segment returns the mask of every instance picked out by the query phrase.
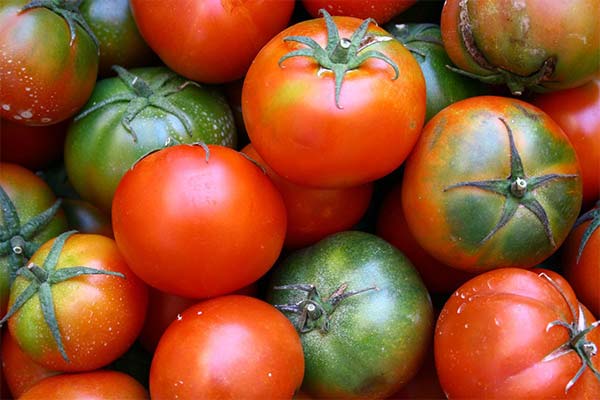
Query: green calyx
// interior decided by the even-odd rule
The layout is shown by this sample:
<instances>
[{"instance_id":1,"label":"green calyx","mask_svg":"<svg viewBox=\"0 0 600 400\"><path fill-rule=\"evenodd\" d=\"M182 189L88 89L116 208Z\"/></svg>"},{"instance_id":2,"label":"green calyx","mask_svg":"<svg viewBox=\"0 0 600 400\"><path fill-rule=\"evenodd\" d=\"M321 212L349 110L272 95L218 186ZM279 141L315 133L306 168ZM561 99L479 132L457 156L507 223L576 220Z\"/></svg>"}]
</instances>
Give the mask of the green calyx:
<instances>
[{"instance_id":1,"label":"green calyx","mask_svg":"<svg viewBox=\"0 0 600 400\"><path fill-rule=\"evenodd\" d=\"M600 226L600 201L598 201L595 208L585 213L579 217L575 223L573 228L575 228L587 221L591 220L591 222L584 232L580 245L578 249L578 253L576 261L578 264L586 245L590 239L592 235Z\"/></svg>"},{"instance_id":2,"label":"green calyx","mask_svg":"<svg viewBox=\"0 0 600 400\"><path fill-rule=\"evenodd\" d=\"M45 8L55 13L64 19L68 26L70 34L70 45L71 47L76 37L76 25L78 25L87 33L94 43L98 52L100 48L99 42L92 30L81 14L79 7L83 0L33 0L24 6L19 12L21 13L34 8Z\"/></svg>"},{"instance_id":3,"label":"green calyx","mask_svg":"<svg viewBox=\"0 0 600 400\"><path fill-rule=\"evenodd\" d=\"M586 337L588 333L600 326L600 320L588 324L581 304L578 304L577 311L569 301L561 287L551 278L547 274L542 272L540 276L548 280L559 293L568 305L573 317L573 323L568 323L562 320L557 320L549 323L546 328L546 332L556 326L561 326L568 330L569 335L569 339L564 343L546 356L542 361L547 362L567 354L574 352L581 358L582 365L573 378L569 381L565 387L565 395L588 368L592 371L596 378L600 380L600 373L593 365L591 358L597 354L597 345Z\"/></svg>"},{"instance_id":4,"label":"green calyx","mask_svg":"<svg viewBox=\"0 0 600 400\"><path fill-rule=\"evenodd\" d=\"M524 93L525 88L532 87L538 89L542 88L540 82L549 81L555 70L557 60L556 57L549 57L541 64L538 70L527 76L518 75L505 69L491 64L477 46L473 32L468 9L468 0L460 0L458 4L459 6L459 23L458 27L461 35L462 41L468 54L477 65L488 72L488 74L482 75L473 73L448 65L446 67L455 72L489 84L506 84L513 95L520 95Z\"/></svg>"},{"instance_id":5,"label":"green calyx","mask_svg":"<svg viewBox=\"0 0 600 400\"><path fill-rule=\"evenodd\" d=\"M538 188L558 179L573 179L579 176L575 174L548 174L534 177L526 175L520 155L516 146L511 128L503 118L498 118L506 129L509 138L510 160L510 173L507 178L493 179L489 180L460 182L446 187L444 192L461 188L471 187L503 196L505 200L501 216L495 227L480 241L481 245L486 242L512 219L519 207L524 207L534 215L543 227L546 236L551 246L556 247L555 241L545 209L536 199L534 191Z\"/></svg>"},{"instance_id":6,"label":"green calyx","mask_svg":"<svg viewBox=\"0 0 600 400\"><path fill-rule=\"evenodd\" d=\"M366 50L370 46L379 42L393 40L390 36L381 36L367 35L368 25L375 22L372 18L364 20L357 30L353 33L350 39L340 38L338 29L329 13L323 9L319 11L323 16L326 24L328 37L326 47L322 48L314 39L304 36L288 36L283 40L301 43L308 47L289 52L279 59L279 65L289 58L301 56L314 59L319 65L322 70L328 70L334 72L335 84L335 102L337 108L342 109L339 100L342 85L346 72L359 68L365 61L374 58L383 60L393 68L395 74L393 80L398 79L399 71L397 64L385 54L376 50Z\"/></svg>"},{"instance_id":7,"label":"green calyx","mask_svg":"<svg viewBox=\"0 0 600 400\"><path fill-rule=\"evenodd\" d=\"M300 333L307 333L315 329L320 329L322 333L327 333L330 328L330 319L332 314L340 303L345 299L371 290L378 290L377 286L354 291L347 291L348 285L344 283L339 287L327 298L322 298L319 294L315 286L310 284L297 284L278 286L274 287L275 290L297 290L307 292L306 298L296 303L279 305L274 306L281 311L294 313L300 315L297 324L297 328Z\"/></svg>"},{"instance_id":8,"label":"green calyx","mask_svg":"<svg viewBox=\"0 0 600 400\"><path fill-rule=\"evenodd\" d=\"M56 269L58 260L66 241L76 231L70 231L62 234L57 237L52 245L47 257L41 267L31 263L18 269L17 274L27 280L29 284L24 291L19 294L5 316L0 321L0 327L12 316L24 306L34 295L38 295L44 320L47 324L56 343L60 353L64 360L70 362L64 346L56 317L53 298L51 289L52 285L83 275L99 274L108 275L125 278L123 274L117 272L100 270L82 266L78 266Z\"/></svg>"},{"instance_id":9,"label":"green calyx","mask_svg":"<svg viewBox=\"0 0 600 400\"><path fill-rule=\"evenodd\" d=\"M40 232L52 221L59 209L61 201L57 200L51 207L22 224L19 217L15 206L4 189L0 186L0 208L2 211L2 219L0 227L0 256L7 257L10 271L10 284L14 281L18 269L27 263L27 261L39 247L34 241L36 235Z\"/></svg>"},{"instance_id":10,"label":"green calyx","mask_svg":"<svg viewBox=\"0 0 600 400\"><path fill-rule=\"evenodd\" d=\"M168 70L154 78L151 82L148 82L138 76L119 66L116 65L111 68L117 73L119 78L124 82L129 90L129 93L119 94L91 106L76 116L73 120L78 121L84 118L88 115L107 105L120 102L127 102L128 104L121 122L124 127L132 136L135 143L137 140L137 136L131 125L132 121L147 107L155 107L175 116L183 125L187 134L191 137L193 133L192 125L188 117L183 112L170 102L168 97L173 94L180 92L188 86L192 85L200 87L198 83L191 81L186 81L182 83L176 82L177 74Z\"/></svg>"}]
</instances>

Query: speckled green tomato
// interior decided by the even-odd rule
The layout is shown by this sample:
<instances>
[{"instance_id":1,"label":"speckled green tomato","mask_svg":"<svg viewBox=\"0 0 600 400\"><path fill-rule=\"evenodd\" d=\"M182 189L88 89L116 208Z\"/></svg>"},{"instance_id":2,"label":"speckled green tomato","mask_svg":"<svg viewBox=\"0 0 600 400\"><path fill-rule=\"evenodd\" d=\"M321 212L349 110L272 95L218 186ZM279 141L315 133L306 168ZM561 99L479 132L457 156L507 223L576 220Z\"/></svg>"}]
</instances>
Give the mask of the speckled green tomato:
<instances>
[{"instance_id":1,"label":"speckled green tomato","mask_svg":"<svg viewBox=\"0 0 600 400\"><path fill-rule=\"evenodd\" d=\"M300 332L305 356L305 373L302 391L312 396L328 398L383 397L391 395L417 373L431 341L433 325L433 312L429 295L417 272L407 259L392 245L372 234L356 231L346 231L329 236L316 244L293 253L274 269L267 293L268 301L284 312Z\"/></svg>"},{"instance_id":2,"label":"speckled green tomato","mask_svg":"<svg viewBox=\"0 0 600 400\"><path fill-rule=\"evenodd\" d=\"M29 170L16 164L0 163L0 309L0 318L6 313L10 286L18 268L22 267L26 262L43 243L59 234L67 229L67 221L63 211L59 209L60 204L51 189L44 181Z\"/></svg>"},{"instance_id":3,"label":"speckled green tomato","mask_svg":"<svg viewBox=\"0 0 600 400\"><path fill-rule=\"evenodd\" d=\"M452 62L444 49L439 26L435 24L401 24L391 23L383 27L409 49L421 67L426 83L426 121L430 120L433 116L447 106L457 101L467 98L490 93L490 87L477 80L472 79L448 69L446 65L452 65Z\"/></svg>"},{"instance_id":4,"label":"speckled green tomato","mask_svg":"<svg viewBox=\"0 0 600 400\"><path fill-rule=\"evenodd\" d=\"M70 125L65 144L65 165L68 177L78 194L83 198L105 211L110 211L113 195L122 176L138 159L150 152L173 144L201 142L232 147L236 144L235 126L231 110L223 94L213 88L201 86L177 75L164 67L134 69L129 71L118 67L119 77L103 79L98 83L88 103Z\"/></svg>"},{"instance_id":5,"label":"speckled green tomato","mask_svg":"<svg viewBox=\"0 0 600 400\"><path fill-rule=\"evenodd\" d=\"M441 15L441 30L446 51L455 64L468 74L473 74L490 83L506 83L513 94L520 94L528 87L539 92L575 87L590 81L600 69L600 25L598 21L599 0L542 1L536 0L480 0L476 1L458 0L446 0Z\"/></svg>"},{"instance_id":6,"label":"speckled green tomato","mask_svg":"<svg viewBox=\"0 0 600 400\"><path fill-rule=\"evenodd\" d=\"M100 45L99 76L107 76L112 74L111 67L116 64L128 68L148 66L157 64L158 58L147 45L140 34L134 20L130 9L128 0L85 0L81 3L80 11L96 36Z\"/></svg>"},{"instance_id":7,"label":"speckled green tomato","mask_svg":"<svg viewBox=\"0 0 600 400\"><path fill-rule=\"evenodd\" d=\"M460 101L442 110L426 126L413 152L405 165L402 190L402 204L409 228L420 245L438 260L454 268L478 272L500 267L532 267L550 256L564 241L579 214L582 198L582 182L576 153L566 135L550 117L539 109L525 102L507 97L481 96Z\"/></svg>"}]
</instances>

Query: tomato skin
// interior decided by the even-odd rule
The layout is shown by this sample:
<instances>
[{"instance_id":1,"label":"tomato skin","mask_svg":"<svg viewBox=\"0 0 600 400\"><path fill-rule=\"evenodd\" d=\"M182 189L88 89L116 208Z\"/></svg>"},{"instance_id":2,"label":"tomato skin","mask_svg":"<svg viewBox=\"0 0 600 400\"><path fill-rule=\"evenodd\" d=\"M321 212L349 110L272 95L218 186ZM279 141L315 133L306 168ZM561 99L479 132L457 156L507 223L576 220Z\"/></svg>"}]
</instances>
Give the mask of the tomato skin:
<instances>
[{"instance_id":1,"label":"tomato skin","mask_svg":"<svg viewBox=\"0 0 600 400\"><path fill-rule=\"evenodd\" d=\"M80 7L80 11L99 41L100 46L99 69L99 76L106 76L115 74L110 70L113 65L119 65L125 68L129 68L156 65L158 60L156 56L144 41L139 32L132 15L128 0L85 0Z\"/></svg>"},{"instance_id":2,"label":"tomato skin","mask_svg":"<svg viewBox=\"0 0 600 400\"><path fill-rule=\"evenodd\" d=\"M34 171L48 167L61 159L63 152L64 142L67 130L67 122L46 126L29 126L3 119L0 119L0 158L4 162L18 164Z\"/></svg>"},{"instance_id":3,"label":"tomato skin","mask_svg":"<svg viewBox=\"0 0 600 400\"><path fill-rule=\"evenodd\" d=\"M246 296L230 295L204 301L192 306L171 324L161 339L153 359L150 375L150 392L152 398L174 398L187 399L210 398L280 399L291 398L302 381L304 369L304 359L300 340L292 324L276 309L263 301Z\"/></svg>"},{"instance_id":4,"label":"tomato skin","mask_svg":"<svg viewBox=\"0 0 600 400\"><path fill-rule=\"evenodd\" d=\"M506 0L487 0L467 3L461 0L448 0L444 4L441 16L441 29L446 50L454 63L463 70L484 76L494 74L496 68L524 77L533 76L550 57L555 57L555 66L551 74L536 85L530 87L536 91L546 91L564 89L579 86L591 80L598 71L600 63L600 29L597 23L597 11L600 7L599 0L575 0L567 2L543 2L528 0L517 2ZM469 52L461 34L460 21L470 20L468 31L473 35L474 46L485 61L478 61ZM461 13L461 4L468 11ZM482 63L487 62L490 66L483 68Z\"/></svg>"},{"instance_id":5,"label":"tomato skin","mask_svg":"<svg viewBox=\"0 0 600 400\"><path fill-rule=\"evenodd\" d=\"M2 335L1 348L2 370L10 392L14 398L18 398L27 390L43 379L60 373L61 372L48 369L36 363L27 355L21 350L16 342L6 329Z\"/></svg>"},{"instance_id":6,"label":"tomato skin","mask_svg":"<svg viewBox=\"0 0 600 400\"><path fill-rule=\"evenodd\" d=\"M133 378L128 375L120 372L99 370L91 372L75 374L64 374L51 377L43 380L23 394L19 399L26 400L52 399L71 400L77 400L81 399L92 400L120 400L124 399L139 400L143 400L148 399L148 394L145 388Z\"/></svg>"},{"instance_id":7,"label":"tomato skin","mask_svg":"<svg viewBox=\"0 0 600 400\"><path fill-rule=\"evenodd\" d=\"M600 79L596 79L584 85L575 88L537 95L530 102L540 108L559 124L569 138L577 153L581 167L583 186L583 208L590 208L600 196L600 115Z\"/></svg>"},{"instance_id":8,"label":"tomato skin","mask_svg":"<svg viewBox=\"0 0 600 400\"><path fill-rule=\"evenodd\" d=\"M116 191L112 211L112 223L116 242L133 271L150 285L165 292L191 298L210 297L231 292L255 281L271 267L281 252L286 229L286 210L280 194L260 168L236 151L223 146L209 145L210 155L207 162L205 151L200 146L178 145L158 151L144 158L125 174Z\"/></svg>"},{"instance_id":9,"label":"tomato skin","mask_svg":"<svg viewBox=\"0 0 600 400\"><path fill-rule=\"evenodd\" d=\"M479 272L500 267L533 267L556 251L575 222L581 206L581 181L576 153L566 136L555 122L538 108L519 100L494 96L481 96L460 101L442 110L427 125L405 166L402 194L402 205L409 228L421 246L438 260L451 267L473 272ZM524 181L529 181L526 192L520 199L510 188L518 176L512 176L511 167L517 159L521 160ZM462 186L464 182L497 180L507 194L503 195L476 187ZM548 231L541 220L528 207L535 202L546 211ZM505 225L500 225L509 206L514 208ZM510 131L513 138L514 150L519 156L511 156ZM549 179L541 185L535 186L536 179Z\"/></svg>"},{"instance_id":10,"label":"tomato skin","mask_svg":"<svg viewBox=\"0 0 600 400\"><path fill-rule=\"evenodd\" d=\"M588 307L595 316L600 315L600 229L594 230L582 251L581 256L578 261L578 254L584 233L592 223L592 221L586 221L572 230L565 242L562 249L561 258L563 265L563 273L582 303Z\"/></svg>"},{"instance_id":11,"label":"tomato skin","mask_svg":"<svg viewBox=\"0 0 600 400\"><path fill-rule=\"evenodd\" d=\"M370 17L376 20L378 24L382 24L388 21L398 14L415 4L417 0L323 0L302 0L303 5L306 9L314 18L319 18L319 9L324 9L332 15L347 16L365 19Z\"/></svg>"},{"instance_id":12,"label":"tomato skin","mask_svg":"<svg viewBox=\"0 0 600 400\"><path fill-rule=\"evenodd\" d=\"M57 201L56 197L48 185L31 171L18 165L9 163L0 163L0 185L14 204L22 227L33 218L51 207ZM31 239L31 243L38 247L50 239L67 230L67 222L63 211L59 210L50 222ZM6 314L9 295L11 266L10 255L0 255L0 315L4 316ZM3 211L0 210L0 216L4 217ZM21 257L24 265L26 261ZM15 268L22 266L18 264Z\"/></svg>"},{"instance_id":13,"label":"tomato skin","mask_svg":"<svg viewBox=\"0 0 600 400\"><path fill-rule=\"evenodd\" d=\"M246 75L242 92L242 110L248 134L253 146L269 166L285 179L301 185L325 188L335 188L356 186L379 178L389 173L402 163L414 145L422 128L425 112L425 82L417 62L397 40L383 40L366 47L370 50L381 51L397 64L400 71L399 77L394 80L394 69L382 60L372 59L345 74L339 97L339 109L336 105L334 74L327 70L320 71L319 64L307 57L294 57L278 63L282 56L292 51L307 48L301 44L283 39L288 36L308 36L324 47L327 41L325 21L321 18L300 22L279 33L258 54ZM332 17L342 37L349 38L362 22L358 19L349 17ZM390 38L389 33L371 23L366 34L381 38Z\"/></svg>"},{"instance_id":14,"label":"tomato skin","mask_svg":"<svg viewBox=\"0 0 600 400\"><path fill-rule=\"evenodd\" d=\"M5 119L30 125L47 125L60 122L72 116L86 102L94 87L98 68L98 53L95 45L90 36L77 24L76 29L76 38L70 46L70 32L63 18L46 8L35 8L19 13L19 10L30 1L24 0L5 0L0 7L0 80L2 84L2 93L0 99L0 116Z\"/></svg>"},{"instance_id":15,"label":"tomato skin","mask_svg":"<svg viewBox=\"0 0 600 400\"><path fill-rule=\"evenodd\" d=\"M301 248L315 243L330 234L349 229L359 221L368 208L373 192L373 184L369 183L355 187L336 189L325 189L313 188L297 185L282 178L265 163L250 143L242 151L248 155L266 169L266 173L282 195L286 207L288 224L284 246L289 249Z\"/></svg>"},{"instance_id":16,"label":"tomato skin","mask_svg":"<svg viewBox=\"0 0 600 400\"><path fill-rule=\"evenodd\" d=\"M568 330L561 326L547 328L550 322L560 319L570 324L574 319L567 303L550 283L538 273L522 269L503 268L484 273L467 282L452 295L444 307L437 322L434 342L436 366L442 387L449 398L565 398L565 388L570 379L574 377L582 362L574 351L549 361L541 361L569 339ZM583 376L570 390L567 398L597 398L600 393L600 384L588 368ZM572 289L565 283L557 282L573 305L578 304ZM585 336L597 345L600 340L600 330L596 329ZM588 323L593 322L593 316L587 310L586 315ZM593 356L592 361L597 368L600 356Z\"/></svg>"},{"instance_id":17,"label":"tomato skin","mask_svg":"<svg viewBox=\"0 0 600 400\"><path fill-rule=\"evenodd\" d=\"M132 133L125 128L122 121L127 116L128 106L136 100L117 102L105 105L71 124L66 138L64 154L67 173L74 188L80 196L106 212L110 211L115 190L124 173L140 158L150 152L164 147L171 141L178 143L204 142L233 147L237 141L233 117L223 95L217 89L187 84L185 88L166 97L173 107L189 120L192 132L188 132L182 122L175 115L153 106L146 106L131 122ZM83 112L108 99L133 93L122 79L115 77L99 81L88 102L81 111ZM163 67L132 69L131 73L151 84L160 80L162 75L172 72ZM187 81L182 77L178 76L169 81L171 85L183 85Z\"/></svg>"},{"instance_id":18,"label":"tomato skin","mask_svg":"<svg viewBox=\"0 0 600 400\"><path fill-rule=\"evenodd\" d=\"M291 0L244 1L230 0L205 0L201 2L192 2L184 0L165 2L148 2L144 0L131 0L130 4L135 21L142 35L148 44L158 55L165 64L180 74L190 79L206 83L222 83L235 80L243 77L256 54L267 41L286 26L291 16L295 2Z\"/></svg>"},{"instance_id":19,"label":"tomato skin","mask_svg":"<svg viewBox=\"0 0 600 400\"><path fill-rule=\"evenodd\" d=\"M430 298L417 272L403 255L391 245L374 235L357 231L346 231L331 235L316 244L292 253L273 270L266 295L269 303L279 305L294 304L307 299L307 292L292 289L278 290L273 288L285 285L313 285L323 300L347 283L347 292L373 288L342 300L329 317L328 331L321 330L323 319L316 320L316 328L302 333L300 314L284 312L300 332L306 363L306 368L302 389L306 394L321 398L381 398L391 395L414 376L425 357L433 329L433 313Z\"/></svg>"},{"instance_id":20,"label":"tomato skin","mask_svg":"<svg viewBox=\"0 0 600 400\"><path fill-rule=\"evenodd\" d=\"M114 241L104 236L91 234L75 234L68 239L60 255L56 269L77 266L86 266L98 269L124 273L125 278L106 275L85 275L52 285L51 289L58 323L65 349L70 361L63 360L41 311L39 297L35 296L26 302L8 321L9 330L23 351L39 364L50 369L71 372L92 370L105 366L119 357L132 345L141 330L145 315L148 295L146 286L128 268ZM43 244L29 261L41 266L47 255L54 239ZM28 282L19 275L11 288L10 307L18 296L27 286Z\"/></svg>"}]
</instances>

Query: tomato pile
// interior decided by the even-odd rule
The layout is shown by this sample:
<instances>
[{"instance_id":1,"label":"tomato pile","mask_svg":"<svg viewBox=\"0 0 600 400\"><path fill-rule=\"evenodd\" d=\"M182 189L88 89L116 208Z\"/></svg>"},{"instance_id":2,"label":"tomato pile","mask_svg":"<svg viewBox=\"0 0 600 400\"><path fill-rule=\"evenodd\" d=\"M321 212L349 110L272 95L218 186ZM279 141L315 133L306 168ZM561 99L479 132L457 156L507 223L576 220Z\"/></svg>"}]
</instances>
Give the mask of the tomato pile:
<instances>
[{"instance_id":1,"label":"tomato pile","mask_svg":"<svg viewBox=\"0 0 600 400\"><path fill-rule=\"evenodd\" d=\"M157 1L135 0L5 0L0 6L0 399L143 399L483 398L600 399L600 91L600 0L543 1L475 0L249 0Z\"/></svg>"}]
</instances>

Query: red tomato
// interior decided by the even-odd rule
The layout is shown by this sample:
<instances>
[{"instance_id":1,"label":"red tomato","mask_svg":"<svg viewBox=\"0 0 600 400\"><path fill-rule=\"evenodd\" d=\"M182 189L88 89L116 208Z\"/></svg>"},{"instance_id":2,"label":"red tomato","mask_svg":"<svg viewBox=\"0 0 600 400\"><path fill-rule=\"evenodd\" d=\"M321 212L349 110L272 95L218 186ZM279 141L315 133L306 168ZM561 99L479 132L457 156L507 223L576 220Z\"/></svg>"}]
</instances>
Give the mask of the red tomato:
<instances>
[{"instance_id":1,"label":"red tomato","mask_svg":"<svg viewBox=\"0 0 600 400\"><path fill-rule=\"evenodd\" d=\"M241 150L265 168L267 174L282 195L286 207L288 224L284 246L289 249L304 247L315 243L327 235L349 229L359 221L368 208L373 190L373 184L369 183L354 187L335 189L325 189L313 188L297 185L282 178L266 164L250 144Z\"/></svg>"},{"instance_id":2,"label":"red tomato","mask_svg":"<svg viewBox=\"0 0 600 400\"><path fill-rule=\"evenodd\" d=\"M366 21L360 31L361 20L349 17L333 17L329 30L323 18L300 22L281 32L262 49L252 64L245 79L242 94L242 110L248 134L254 147L268 165L282 177L295 183L307 186L333 188L357 186L377 179L389 173L402 163L414 145L422 128L425 114L425 83L420 67L407 49L384 30ZM388 58L390 63L367 56L377 55ZM348 39L356 32L353 45L348 45ZM300 36L306 39L288 39ZM394 65L399 69L396 77ZM314 57L305 56L314 52Z\"/></svg>"},{"instance_id":3,"label":"red tomato","mask_svg":"<svg viewBox=\"0 0 600 400\"><path fill-rule=\"evenodd\" d=\"M596 200L600 199L600 79L596 79L584 85L571 89L539 95L532 100L533 104L539 107L553 118L567 135L576 151L580 162L583 184L583 209L591 207Z\"/></svg>"},{"instance_id":4,"label":"red tomato","mask_svg":"<svg viewBox=\"0 0 600 400\"><path fill-rule=\"evenodd\" d=\"M46 368L34 362L27 354L23 352L7 330L2 334L1 348L2 370L8 386L13 397L18 398L26 391L43 379L60 373L61 372Z\"/></svg>"},{"instance_id":5,"label":"red tomato","mask_svg":"<svg viewBox=\"0 0 600 400\"><path fill-rule=\"evenodd\" d=\"M434 341L436 366L442 387L449 398L487 398L510 399L533 398L564 398L566 393L568 398L600 399L600 382L589 367L589 362L597 369L600 365L600 358L594 350L600 343L600 330L590 323L595 319L583 306L579 307L576 295L564 280L554 273L511 268L504 268L487 272L476 277L466 283L454 293L445 305L438 319ZM578 376L580 369L584 374Z\"/></svg>"},{"instance_id":6,"label":"red tomato","mask_svg":"<svg viewBox=\"0 0 600 400\"><path fill-rule=\"evenodd\" d=\"M21 306L8 320L9 331L23 351L36 362L47 368L64 371L86 371L103 367L121 356L133 343L139 334L145 317L147 302L147 288L128 268L114 241L101 235L85 234L76 234L69 237L62 235L43 244L31 258L27 268L28 274L21 271L12 285L9 309L13 306L21 294L37 280L40 289ZM87 273L60 281L59 277L69 272L69 268L80 266L124 275L124 277ZM55 320L61 340L57 340L48 323L51 313L41 306L42 296L50 292L51 302ZM49 256L51 249L59 251L54 268ZM34 266L38 266L40 270L32 279ZM53 246L66 239L63 248ZM65 347L63 355L59 342ZM45 283L49 289L43 290Z\"/></svg>"},{"instance_id":7,"label":"red tomato","mask_svg":"<svg viewBox=\"0 0 600 400\"><path fill-rule=\"evenodd\" d=\"M30 169L35 170L42 169L61 159L63 152L63 148L67 130L67 122L46 126L29 126L9 121L4 119L0 119L0 159L4 162L15 163Z\"/></svg>"},{"instance_id":8,"label":"red tomato","mask_svg":"<svg viewBox=\"0 0 600 400\"><path fill-rule=\"evenodd\" d=\"M221 83L241 78L246 72L253 59L264 44L287 25L294 7L294 1L290 0L206 0L200 1L178 0L166 2L161 1L131 0L130 3L135 21L144 39L168 67L180 74L192 80L209 83Z\"/></svg>"},{"instance_id":9,"label":"red tomato","mask_svg":"<svg viewBox=\"0 0 600 400\"><path fill-rule=\"evenodd\" d=\"M163 399L211 399L215 398L248 399L290 399L302 382L304 370L304 358L300 339L293 325L283 314L267 303L247 296L231 295L208 300L191 307L171 324L161 339L153 359L150 374L150 390L152 398Z\"/></svg>"},{"instance_id":10,"label":"red tomato","mask_svg":"<svg viewBox=\"0 0 600 400\"><path fill-rule=\"evenodd\" d=\"M281 251L286 229L286 211L281 195L263 172L243 155L227 147L209 145L210 157L201 146L178 145L158 151L144 158L125 174L116 191L112 209L113 232L117 243L132 270L150 285L165 292L191 298L210 297L231 292L255 281L270 269Z\"/></svg>"},{"instance_id":11,"label":"red tomato","mask_svg":"<svg viewBox=\"0 0 600 400\"><path fill-rule=\"evenodd\" d=\"M307 11L314 17L319 17L319 10L324 9L332 15L341 16L349 16L363 19L371 17L375 19L378 24L384 24L398 14L415 4L417 0L301 0Z\"/></svg>"},{"instance_id":12,"label":"red tomato","mask_svg":"<svg viewBox=\"0 0 600 400\"><path fill-rule=\"evenodd\" d=\"M562 256L564 274L567 279L577 294L582 303L586 305L592 312L596 316L600 315L600 201L596 208L587 212L579 218L575 228L570 233L563 247Z\"/></svg>"},{"instance_id":13,"label":"red tomato","mask_svg":"<svg viewBox=\"0 0 600 400\"><path fill-rule=\"evenodd\" d=\"M384 199L379 210L376 229L377 235L386 240L399 249L411 262L419 272L429 292L448 294L453 292L462 284L476 275L449 267L436 259L421 247L408 228L402 207L401 198L401 190L402 186L398 184L394 186Z\"/></svg>"},{"instance_id":14,"label":"red tomato","mask_svg":"<svg viewBox=\"0 0 600 400\"><path fill-rule=\"evenodd\" d=\"M145 388L131 376L120 372L99 370L93 372L74 374L64 374L51 377L43 380L23 394L19 399L24 400L56 399L65 400L79 400L83 399L90 400L141 400L148 399L148 394Z\"/></svg>"}]
</instances>

